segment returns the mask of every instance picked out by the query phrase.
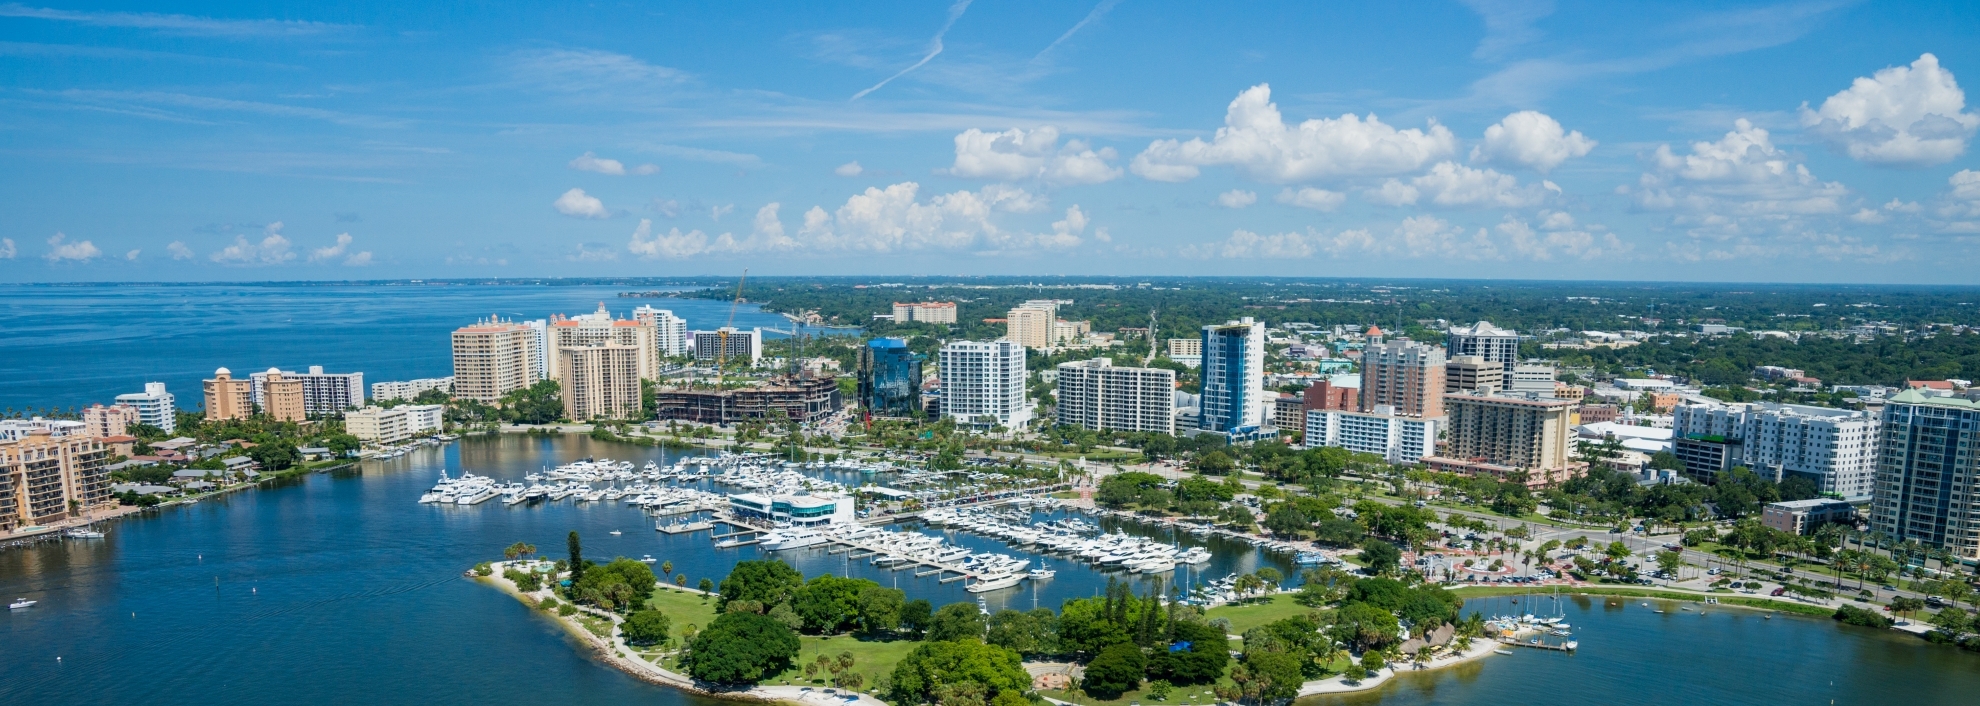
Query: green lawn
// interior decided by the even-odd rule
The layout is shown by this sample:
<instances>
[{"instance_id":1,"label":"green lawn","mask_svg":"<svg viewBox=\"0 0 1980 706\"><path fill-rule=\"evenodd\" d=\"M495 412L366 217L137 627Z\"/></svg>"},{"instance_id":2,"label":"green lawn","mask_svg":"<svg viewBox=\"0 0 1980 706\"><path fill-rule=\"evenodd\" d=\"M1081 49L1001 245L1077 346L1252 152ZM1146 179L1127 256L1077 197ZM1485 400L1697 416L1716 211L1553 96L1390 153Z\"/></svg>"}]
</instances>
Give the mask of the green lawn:
<instances>
[{"instance_id":1,"label":"green lawn","mask_svg":"<svg viewBox=\"0 0 1980 706\"><path fill-rule=\"evenodd\" d=\"M1304 614L1312 609L1293 602L1293 594L1277 594L1264 601L1242 605L1230 605L1213 608L1206 613L1206 618L1211 619L1223 618L1230 622L1229 634L1241 634L1247 629L1285 618Z\"/></svg>"},{"instance_id":2,"label":"green lawn","mask_svg":"<svg viewBox=\"0 0 1980 706\"><path fill-rule=\"evenodd\" d=\"M771 684L809 685L823 687L830 686L831 672L822 670L810 680L806 680L803 673L803 665L814 662L820 654L836 660L841 653L851 653L855 660L853 670L865 677L861 691L873 690L881 675L891 673L895 665L923 642L904 639L887 641L867 639L849 635L827 636L803 635L801 639L801 651L794 668L764 683Z\"/></svg>"},{"instance_id":3,"label":"green lawn","mask_svg":"<svg viewBox=\"0 0 1980 706\"><path fill-rule=\"evenodd\" d=\"M668 616L676 638L685 625L692 624L699 628L706 627L715 617L714 601L712 597L705 600L702 594L663 588L658 588L648 602L648 606L660 610Z\"/></svg>"}]
</instances>

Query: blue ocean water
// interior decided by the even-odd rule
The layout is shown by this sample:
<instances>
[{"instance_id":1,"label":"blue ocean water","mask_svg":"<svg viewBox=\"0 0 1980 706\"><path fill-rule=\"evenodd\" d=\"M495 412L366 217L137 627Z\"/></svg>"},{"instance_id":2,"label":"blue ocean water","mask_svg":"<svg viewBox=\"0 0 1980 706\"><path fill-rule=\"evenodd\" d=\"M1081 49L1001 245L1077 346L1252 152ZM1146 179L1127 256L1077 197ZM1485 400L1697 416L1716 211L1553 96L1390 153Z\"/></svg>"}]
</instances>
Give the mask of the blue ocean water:
<instances>
[{"instance_id":1,"label":"blue ocean water","mask_svg":"<svg viewBox=\"0 0 1980 706\"><path fill-rule=\"evenodd\" d=\"M644 303L672 311L694 328L715 328L729 320L729 302L675 298L618 298L620 291L648 291L649 287L512 284L488 285L420 284L251 283L247 284L156 284L0 285L0 408L59 408L111 402L117 394L141 391L145 381L165 381L183 410L200 407L201 381L223 366L240 376L272 367L298 371L320 364L329 372L364 371L366 383L451 375L450 332L491 314L520 320L590 313L602 302L619 317ZM787 320L746 303L734 314L737 326L789 328Z\"/></svg>"}]
</instances>

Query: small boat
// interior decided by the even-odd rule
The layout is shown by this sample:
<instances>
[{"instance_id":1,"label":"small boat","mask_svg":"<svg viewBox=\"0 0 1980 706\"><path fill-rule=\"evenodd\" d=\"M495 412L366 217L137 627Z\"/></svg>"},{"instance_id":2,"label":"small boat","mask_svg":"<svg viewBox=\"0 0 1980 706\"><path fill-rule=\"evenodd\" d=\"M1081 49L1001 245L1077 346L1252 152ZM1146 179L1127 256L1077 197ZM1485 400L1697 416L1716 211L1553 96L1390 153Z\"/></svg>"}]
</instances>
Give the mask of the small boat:
<instances>
[{"instance_id":1,"label":"small boat","mask_svg":"<svg viewBox=\"0 0 1980 706\"><path fill-rule=\"evenodd\" d=\"M643 555L640 561L649 564L656 563L656 559L649 554L647 555Z\"/></svg>"},{"instance_id":2,"label":"small boat","mask_svg":"<svg viewBox=\"0 0 1980 706\"><path fill-rule=\"evenodd\" d=\"M609 532L609 534L616 536L622 535L622 531L616 529Z\"/></svg>"},{"instance_id":3,"label":"small boat","mask_svg":"<svg viewBox=\"0 0 1980 706\"><path fill-rule=\"evenodd\" d=\"M98 539L106 536L103 532L86 527L77 527L69 530L65 533L67 537L82 539Z\"/></svg>"},{"instance_id":4,"label":"small boat","mask_svg":"<svg viewBox=\"0 0 1980 706\"><path fill-rule=\"evenodd\" d=\"M1494 654L1505 655L1511 655L1514 653L1510 650L1499 648L1494 650Z\"/></svg>"},{"instance_id":5,"label":"small boat","mask_svg":"<svg viewBox=\"0 0 1980 706\"><path fill-rule=\"evenodd\" d=\"M16 610L25 609L36 604L38 601L21 598L17 598L17 600L9 604L10 610Z\"/></svg>"}]
</instances>

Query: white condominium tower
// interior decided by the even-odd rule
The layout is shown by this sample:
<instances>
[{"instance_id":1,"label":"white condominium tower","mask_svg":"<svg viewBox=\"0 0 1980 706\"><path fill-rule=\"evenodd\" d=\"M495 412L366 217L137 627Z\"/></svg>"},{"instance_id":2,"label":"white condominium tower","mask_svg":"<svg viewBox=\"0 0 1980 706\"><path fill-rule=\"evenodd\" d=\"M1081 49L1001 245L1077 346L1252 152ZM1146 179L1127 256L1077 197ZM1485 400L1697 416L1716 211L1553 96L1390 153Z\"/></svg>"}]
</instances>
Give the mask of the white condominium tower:
<instances>
[{"instance_id":1,"label":"white condominium tower","mask_svg":"<svg viewBox=\"0 0 1980 706\"><path fill-rule=\"evenodd\" d=\"M1928 397L1916 390L1906 390L1889 399L1882 413L1875 492L1870 519L1871 526L1893 542L1912 540L1970 562L1980 558L1980 453L1980 403L1955 397Z\"/></svg>"},{"instance_id":2,"label":"white condominium tower","mask_svg":"<svg viewBox=\"0 0 1980 706\"><path fill-rule=\"evenodd\" d=\"M656 349L662 357L680 357L689 354L686 321L669 310L655 308L649 305L644 305L635 309L633 313L634 320L649 324L655 328Z\"/></svg>"},{"instance_id":3,"label":"white condominium tower","mask_svg":"<svg viewBox=\"0 0 1980 706\"><path fill-rule=\"evenodd\" d=\"M1167 369L1113 366L1110 358L1097 358L1088 360L1064 363L1057 366L1057 397L1056 418L1058 423L1096 430L1174 433L1174 372Z\"/></svg>"},{"instance_id":4,"label":"white condominium tower","mask_svg":"<svg viewBox=\"0 0 1980 706\"><path fill-rule=\"evenodd\" d=\"M1519 339L1516 332L1498 327L1487 321L1479 321L1473 327L1453 326L1448 330L1447 337L1446 355L1450 357L1463 356L1479 356L1488 361L1502 364L1508 383L1513 375L1513 368L1517 364Z\"/></svg>"},{"instance_id":5,"label":"white condominium tower","mask_svg":"<svg viewBox=\"0 0 1980 706\"><path fill-rule=\"evenodd\" d=\"M1001 339L989 342L957 341L943 346L939 352L939 378L941 382L941 413L959 423L979 427L998 425L1012 429L1020 428L1032 418L1032 409L1026 394L1026 351L1024 345Z\"/></svg>"},{"instance_id":6,"label":"white condominium tower","mask_svg":"<svg viewBox=\"0 0 1980 706\"><path fill-rule=\"evenodd\" d=\"M128 405L137 409L140 423L157 428L168 434L176 432L176 417L175 396L167 392L165 382L147 382L143 393L129 393L118 395L115 400L119 404Z\"/></svg>"},{"instance_id":7,"label":"white condominium tower","mask_svg":"<svg viewBox=\"0 0 1980 706\"><path fill-rule=\"evenodd\" d=\"M1866 411L1764 402L1735 404L1683 404L1673 410L1674 451L1686 464L1686 470L1704 480L1734 466L1744 466L1772 480L1799 475L1812 481L1820 492L1834 494L1853 502L1869 501L1874 491L1879 420Z\"/></svg>"},{"instance_id":8,"label":"white condominium tower","mask_svg":"<svg viewBox=\"0 0 1980 706\"><path fill-rule=\"evenodd\" d=\"M453 394L458 399L471 399L488 404L495 404L507 393L527 387L539 381L536 336L528 325L492 318L453 331L452 344L454 376Z\"/></svg>"},{"instance_id":9,"label":"white condominium tower","mask_svg":"<svg viewBox=\"0 0 1980 706\"><path fill-rule=\"evenodd\" d=\"M1270 408L1264 403L1265 326L1250 317L1220 325L1211 325L1203 327L1202 340L1200 429L1229 434L1254 431L1264 425Z\"/></svg>"}]
</instances>

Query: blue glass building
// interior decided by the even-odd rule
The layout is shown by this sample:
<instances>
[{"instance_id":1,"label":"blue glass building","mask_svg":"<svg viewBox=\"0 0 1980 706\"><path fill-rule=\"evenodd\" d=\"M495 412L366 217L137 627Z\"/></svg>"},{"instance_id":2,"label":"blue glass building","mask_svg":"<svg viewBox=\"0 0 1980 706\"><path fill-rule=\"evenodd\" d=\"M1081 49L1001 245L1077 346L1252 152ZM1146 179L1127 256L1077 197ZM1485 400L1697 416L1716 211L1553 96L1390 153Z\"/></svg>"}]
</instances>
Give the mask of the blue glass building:
<instances>
[{"instance_id":1,"label":"blue glass building","mask_svg":"<svg viewBox=\"0 0 1980 706\"><path fill-rule=\"evenodd\" d=\"M908 350L906 339L894 338L874 338L862 348L859 363L858 395L867 415L907 417L921 408L920 390L922 378L922 357Z\"/></svg>"}]
</instances>

